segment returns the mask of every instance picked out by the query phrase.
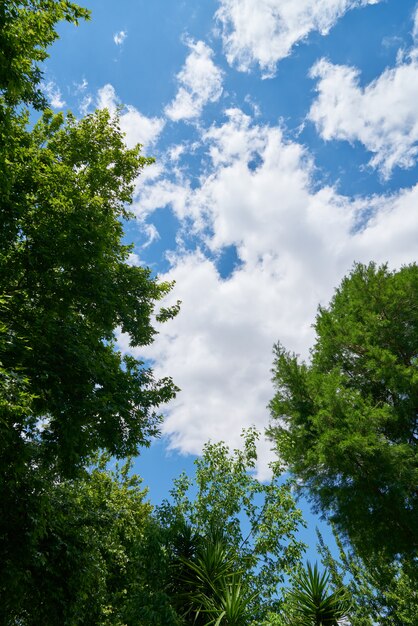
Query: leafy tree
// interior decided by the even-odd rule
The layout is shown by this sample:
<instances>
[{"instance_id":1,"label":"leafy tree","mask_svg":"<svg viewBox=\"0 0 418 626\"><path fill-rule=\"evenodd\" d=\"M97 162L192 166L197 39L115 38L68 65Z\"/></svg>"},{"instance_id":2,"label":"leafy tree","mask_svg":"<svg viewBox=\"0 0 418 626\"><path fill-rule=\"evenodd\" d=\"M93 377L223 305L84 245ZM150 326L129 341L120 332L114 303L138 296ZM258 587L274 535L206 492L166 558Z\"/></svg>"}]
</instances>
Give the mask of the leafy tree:
<instances>
[{"instance_id":1,"label":"leafy tree","mask_svg":"<svg viewBox=\"0 0 418 626\"><path fill-rule=\"evenodd\" d=\"M186 613L190 610L190 597L195 608L201 603L203 615L222 620L218 624L227 623L225 613L227 604L235 594L234 607L240 607L246 623L262 619L268 611L280 607L280 592L277 587L283 584L290 573L298 569L305 546L296 538L297 530L303 523L300 511L295 506L290 487L281 480L279 465L272 466L272 480L267 484L262 484L253 475L257 458L256 450L257 432L251 429L244 434L244 449L231 451L224 443L208 443L204 448L202 457L195 461L196 472L194 481L183 474L175 482L171 502L165 501L157 510L157 518L166 533L167 550L171 558L171 576L168 587L177 603L179 614ZM199 584L190 584L190 561L194 564L191 569L199 576ZM212 537L222 529L221 538L216 542ZM208 561L217 565L214 571L209 569ZM201 589L204 581L210 585Z\"/></svg>"},{"instance_id":2,"label":"leafy tree","mask_svg":"<svg viewBox=\"0 0 418 626\"><path fill-rule=\"evenodd\" d=\"M14 170L15 164L28 156L22 153L21 141L24 137L27 117L21 105L27 105L39 110L45 109L47 101L42 92L42 63L48 56L47 48L58 38L56 26L62 19L77 25L81 19L89 19L89 11L68 0L0 0L0 207L2 218L0 236L4 235L3 229L12 223L16 209L15 205Z\"/></svg>"},{"instance_id":3,"label":"leafy tree","mask_svg":"<svg viewBox=\"0 0 418 626\"><path fill-rule=\"evenodd\" d=\"M315 325L317 337L309 364L301 362L278 343L275 347L274 378L276 394L270 405L273 422L268 433L276 442L278 452L318 508L333 521L339 532L349 538L360 555L366 558L378 551L389 563L394 559L406 560L413 569L417 553L418 506L417 432L418 400L418 267L414 264L391 273L386 266L377 267L372 263L367 266L358 264L337 290L328 308L320 306Z\"/></svg>"},{"instance_id":4,"label":"leafy tree","mask_svg":"<svg viewBox=\"0 0 418 626\"><path fill-rule=\"evenodd\" d=\"M13 371L18 367L25 373L33 400L32 413L43 425L33 434L42 444L43 453L49 463L57 463L60 472L68 473L84 463L90 453L102 447L119 456L131 455L157 431L159 419L155 412L157 406L173 397L175 389L170 379L154 381L151 371L131 357L123 357L115 349L115 332L118 327L129 334L132 345L146 345L152 341L155 334L152 321L155 305L170 290L170 285L152 278L148 268L128 266L127 261L130 247L122 243L123 229L121 219L130 217L125 205L131 201L134 181L144 166L151 161L139 155L139 147L127 150L117 123L106 111L99 111L80 120L46 112L31 132L25 134L19 157L13 165L14 214L2 213L1 221L5 235L0 257L0 288L8 300L2 316L11 339L0 356L4 368ZM160 310L157 319L167 319L177 312L175 308ZM8 424L9 428L21 428L20 424Z\"/></svg>"},{"instance_id":5,"label":"leafy tree","mask_svg":"<svg viewBox=\"0 0 418 626\"><path fill-rule=\"evenodd\" d=\"M1 0L0 5L0 101L7 105L14 105L22 103L29 104L39 109L45 108L46 102L40 86L42 75L40 64L48 57L47 49L58 37L56 30L56 24L63 19L78 25L79 19L88 19L90 12L67 0Z\"/></svg>"},{"instance_id":6,"label":"leafy tree","mask_svg":"<svg viewBox=\"0 0 418 626\"><path fill-rule=\"evenodd\" d=\"M177 618L161 585L161 575L164 571L165 561L159 537L150 516L151 506L145 499L146 491L142 489L140 478L130 475L130 464L126 463L120 470L108 471L105 466L108 460L105 456L91 471L83 476L48 485L47 514L42 535L36 540L36 556L31 562L20 590L20 603L5 618L4 607L2 623L17 623L23 626L60 626L64 624L90 626L158 626L165 623L175 625Z\"/></svg>"},{"instance_id":7,"label":"leafy tree","mask_svg":"<svg viewBox=\"0 0 418 626\"><path fill-rule=\"evenodd\" d=\"M0 403L3 408L0 421L0 488L1 494L0 529L0 590L4 610L9 612L20 604L21 591L36 558L39 540L47 531L48 514L51 504L48 482L77 475L98 449L102 448L119 457L134 454L158 432L160 420L157 410L160 404L172 398L176 390L170 379L154 380L151 370L132 357L123 356L114 348L117 327L127 332L133 345L147 345L155 335L152 319L166 320L176 313L176 308L155 310L159 300L169 291L171 285L157 282L146 268L128 266L127 261L130 248L122 243L123 229L122 220L130 217L125 205L130 202L134 180L149 160L139 155L139 148L127 150L117 123L105 110L78 120L46 112L30 133L25 129L22 117L14 127L16 142L8 155L9 187L0 209L0 283L2 324L0 342Z\"/></svg>"},{"instance_id":8,"label":"leafy tree","mask_svg":"<svg viewBox=\"0 0 418 626\"><path fill-rule=\"evenodd\" d=\"M123 222L130 217L128 207L138 175L151 160L140 155L140 147L127 149L116 118L111 118L106 111L99 111L80 120L45 110L31 129L25 104L41 111L47 104L41 93L42 61L47 57L47 47L57 38L56 25L62 19L76 23L89 12L66 0L7 0L0 3L0 441L0 587L2 623L13 623L24 601L23 589L29 589L31 573L37 567L41 541L47 541L55 493L50 487L76 477L83 480L84 468L98 449L105 449L119 458L134 453L159 431L158 405L172 398L176 391L171 379L155 380L151 370L132 357L123 357L116 349L116 333L119 328L128 334L132 345L147 345L155 338L154 320L164 321L176 314L177 307L158 309L158 305L172 285L160 282L145 268L128 265L129 247L123 243ZM84 531L79 527L81 544Z\"/></svg>"},{"instance_id":9,"label":"leafy tree","mask_svg":"<svg viewBox=\"0 0 418 626\"><path fill-rule=\"evenodd\" d=\"M322 561L330 573L333 584L337 587L345 585L352 599L350 615L350 626L415 626L418 603L418 591L414 581L398 563L389 564L377 553L365 560L361 559L353 550L344 546L342 541L334 528L334 534L340 555L337 559L324 542L321 534L317 530L319 542L318 550L321 555Z\"/></svg>"}]
</instances>

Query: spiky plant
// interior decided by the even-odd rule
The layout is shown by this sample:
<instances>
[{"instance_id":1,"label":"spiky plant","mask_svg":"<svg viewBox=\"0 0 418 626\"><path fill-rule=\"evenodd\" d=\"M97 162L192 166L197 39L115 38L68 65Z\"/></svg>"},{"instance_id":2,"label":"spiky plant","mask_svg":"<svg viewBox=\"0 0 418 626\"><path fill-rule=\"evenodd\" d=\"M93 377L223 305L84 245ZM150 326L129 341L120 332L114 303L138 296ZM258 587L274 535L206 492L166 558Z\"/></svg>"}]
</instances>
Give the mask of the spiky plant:
<instances>
[{"instance_id":1,"label":"spiky plant","mask_svg":"<svg viewBox=\"0 0 418 626\"><path fill-rule=\"evenodd\" d=\"M300 626L338 626L345 623L350 612L351 602L347 591L343 586L331 592L329 585L329 574L325 571L320 573L316 563L313 567L308 561L306 570L302 570L295 581L294 588L289 592L288 597L291 609L292 617L291 622Z\"/></svg>"},{"instance_id":2,"label":"spiky plant","mask_svg":"<svg viewBox=\"0 0 418 626\"><path fill-rule=\"evenodd\" d=\"M195 625L210 626L245 626L249 621L249 607L255 596L251 594L242 579L242 572L237 571L236 562L233 552L222 534L212 529L205 538L198 550L196 557L191 560L184 559L183 562L188 571L185 582L189 590L186 601L187 609L186 614L188 618L193 617Z\"/></svg>"}]
</instances>

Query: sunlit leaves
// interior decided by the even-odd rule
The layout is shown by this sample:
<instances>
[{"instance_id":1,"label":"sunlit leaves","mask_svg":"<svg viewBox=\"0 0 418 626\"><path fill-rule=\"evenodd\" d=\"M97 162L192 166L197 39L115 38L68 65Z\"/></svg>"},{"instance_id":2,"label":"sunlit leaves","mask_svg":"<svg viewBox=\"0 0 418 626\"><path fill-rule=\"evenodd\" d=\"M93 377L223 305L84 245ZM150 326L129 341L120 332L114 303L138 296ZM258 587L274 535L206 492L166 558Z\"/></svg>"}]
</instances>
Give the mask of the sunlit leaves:
<instances>
[{"instance_id":1,"label":"sunlit leaves","mask_svg":"<svg viewBox=\"0 0 418 626\"><path fill-rule=\"evenodd\" d=\"M273 418L270 434L275 439L280 456L300 480L300 484L323 512L330 516L337 526L363 555L372 555L376 550L385 552L389 561L394 558L413 557L418 549L416 530L418 523L417 490L418 472L416 458L418 390L417 350L418 340L418 266L407 266L396 272L370 265L356 265L350 275L344 279L329 306L320 308L315 325L317 336L310 365L302 363L279 344L275 348L274 381L277 392L270 405Z\"/></svg>"}]
</instances>

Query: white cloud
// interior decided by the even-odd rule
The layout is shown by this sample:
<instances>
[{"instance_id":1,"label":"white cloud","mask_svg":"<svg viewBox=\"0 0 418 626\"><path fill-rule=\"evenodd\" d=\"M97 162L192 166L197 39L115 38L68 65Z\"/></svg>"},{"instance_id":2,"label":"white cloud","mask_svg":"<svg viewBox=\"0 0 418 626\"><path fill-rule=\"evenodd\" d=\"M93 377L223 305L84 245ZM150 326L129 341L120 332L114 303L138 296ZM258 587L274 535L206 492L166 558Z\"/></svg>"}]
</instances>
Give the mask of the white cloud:
<instances>
[{"instance_id":1,"label":"white cloud","mask_svg":"<svg viewBox=\"0 0 418 626\"><path fill-rule=\"evenodd\" d=\"M113 39L115 44L119 46L120 45L122 45L125 40L127 36L127 32L123 30L120 31L114 34Z\"/></svg>"},{"instance_id":2,"label":"white cloud","mask_svg":"<svg viewBox=\"0 0 418 626\"><path fill-rule=\"evenodd\" d=\"M61 92L58 86L54 83L55 82L51 80L42 85L44 91L50 104L53 108L60 109L64 108L66 105L66 103L62 96Z\"/></svg>"},{"instance_id":3,"label":"white cloud","mask_svg":"<svg viewBox=\"0 0 418 626\"><path fill-rule=\"evenodd\" d=\"M258 64L266 77L274 74L277 62L289 55L294 45L303 40L313 31L318 31L323 35L327 34L337 21L348 10L370 4L376 4L381 0L219 0L220 6L216 15L222 27L222 38L228 62L242 71L248 71L253 64Z\"/></svg>"},{"instance_id":4,"label":"white cloud","mask_svg":"<svg viewBox=\"0 0 418 626\"><path fill-rule=\"evenodd\" d=\"M237 246L241 264L228 279L221 279L214 262L200 250L184 253L181 249L171 255L172 269L163 279L176 280L176 285L168 301L183 300L182 309L177 318L162 326L156 342L139 354L155 360L156 375L171 375L182 390L169 409L162 431L171 438L171 445L184 452L199 453L205 441L223 439L233 446L239 446L241 427L252 424L262 428L268 423L267 404L273 393L270 381L273 343L279 339L289 348L307 357L313 338L312 324L318 303L326 304L343 276L348 272L354 261L389 261L394 268L416 259L418 232L418 186L394 196L355 200L339 195L334 188L314 186L314 165L303 146L285 139L281 128L253 124L250 118L237 109L230 109L227 122L208 130L201 138L211 157L211 166L195 190L184 181L153 181L155 196L145 187L142 191L148 210L169 203L180 220L192 226L214 253L231 244ZM259 472L265 476L269 444L265 442ZM121 346L127 349L126 338L120 337ZM365 222L366 210L372 216ZM207 225L214 234L207 236Z\"/></svg>"},{"instance_id":5,"label":"white cloud","mask_svg":"<svg viewBox=\"0 0 418 626\"><path fill-rule=\"evenodd\" d=\"M164 126L164 120L158 117L149 118L140 113L133 105L125 105L120 114L120 125L121 129L126 135L126 142L129 147L132 147L139 143L143 145L145 150L151 144L155 143ZM98 91L97 104L98 108L107 108L111 113L115 113L119 104L119 101L114 88L111 84L107 84Z\"/></svg>"},{"instance_id":6,"label":"white cloud","mask_svg":"<svg viewBox=\"0 0 418 626\"><path fill-rule=\"evenodd\" d=\"M318 94L309 112L309 119L314 122L318 131L323 139L328 140L334 139L361 142L367 150L374 154L369 163L373 167L379 168L384 178L388 178L395 166L406 168L414 165L418 150L418 50L413 50L406 62L401 60L397 66L387 69L375 80L363 87L359 84L360 72L356 68L340 65L334 65L323 58L311 70L312 77L318 79L317 89Z\"/></svg>"},{"instance_id":7,"label":"white cloud","mask_svg":"<svg viewBox=\"0 0 418 626\"><path fill-rule=\"evenodd\" d=\"M84 96L79 105L79 109L80 113L84 116L88 114L90 110L93 103L93 97L90 95L92 94L88 94Z\"/></svg>"},{"instance_id":8,"label":"white cloud","mask_svg":"<svg viewBox=\"0 0 418 626\"><path fill-rule=\"evenodd\" d=\"M143 244L143 248L149 247L152 243L160 239L160 235L157 229L154 224L144 224L143 226L143 230L147 237L147 241Z\"/></svg>"},{"instance_id":9,"label":"white cloud","mask_svg":"<svg viewBox=\"0 0 418 626\"><path fill-rule=\"evenodd\" d=\"M88 81L84 78L83 78L80 83L74 82L74 88L76 93L80 93L85 92L88 86Z\"/></svg>"},{"instance_id":10,"label":"white cloud","mask_svg":"<svg viewBox=\"0 0 418 626\"><path fill-rule=\"evenodd\" d=\"M128 256L127 263L128 265L133 266L140 266L141 264L140 258L138 254L134 253L130 253Z\"/></svg>"},{"instance_id":11,"label":"white cloud","mask_svg":"<svg viewBox=\"0 0 418 626\"><path fill-rule=\"evenodd\" d=\"M166 107L165 112L168 117L174 121L187 120L199 117L204 106L209 102L216 102L222 94L222 72L212 61L213 51L202 41L194 42L190 41L188 45L191 51L187 58L184 66L177 76L179 84L179 89L173 101Z\"/></svg>"}]
</instances>

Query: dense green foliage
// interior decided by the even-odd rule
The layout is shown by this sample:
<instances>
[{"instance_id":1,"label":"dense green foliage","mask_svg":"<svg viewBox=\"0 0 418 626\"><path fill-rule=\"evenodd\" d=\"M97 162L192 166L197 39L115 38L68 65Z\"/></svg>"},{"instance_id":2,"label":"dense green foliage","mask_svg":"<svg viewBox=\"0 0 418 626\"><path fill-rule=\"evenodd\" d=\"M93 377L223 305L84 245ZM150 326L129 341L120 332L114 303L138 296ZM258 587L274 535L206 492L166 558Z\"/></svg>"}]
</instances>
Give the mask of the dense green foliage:
<instances>
[{"instance_id":1,"label":"dense green foliage","mask_svg":"<svg viewBox=\"0 0 418 626\"><path fill-rule=\"evenodd\" d=\"M416 622L418 602L418 591L415 580L408 573L408 567L403 567L396 563L388 564L381 554L377 553L367 559L363 560L350 548L345 547L339 535L334 531L339 553L339 558L335 558L325 543L320 533L318 532L319 543L318 550L321 555L323 564L329 571L333 582L336 587L345 584L352 600L350 615L350 626L373 626L377 624L381 626L415 626Z\"/></svg>"},{"instance_id":2,"label":"dense green foliage","mask_svg":"<svg viewBox=\"0 0 418 626\"><path fill-rule=\"evenodd\" d=\"M134 453L159 431L158 405L174 396L175 388L170 379L155 381L150 370L131 357L122 357L113 344L117 327L128 333L133 346L149 344L155 333L152 324L155 306L171 287L157 282L146 268L128 266L127 261L130 248L121 242L123 234L121 219L128 216L125 206L131 199L133 182L148 160L140 156L139 149L128 150L115 120L102 110L77 122L73 117L53 116L47 111L30 132L25 128L23 116L15 120L13 150L9 149L6 170L9 185L0 206L0 278L2 323L0 342L1 389L0 402L5 407L0 422L0 483L1 493L0 538L0 591L7 596L13 606L21 601L21 588L37 554L39 540L45 533L50 502L47 482L76 475L100 447L119 457ZM157 318L164 320L177 313L175 309L157 311Z\"/></svg>"},{"instance_id":3,"label":"dense green foliage","mask_svg":"<svg viewBox=\"0 0 418 626\"><path fill-rule=\"evenodd\" d=\"M255 465L255 432L246 434L245 450L230 452L224 444L207 444L202 459L198 459L195 483L181 475L175 484L172 503L166 501L153 515L137 476L130 476L128 463L120 471L110 472L105 470L106 457L87 472L73 479L49 480L45 473L40 481L39 472L29 477L38 494L28 502L30 514L36 517L35 529L30 532L31 544L21 551L25 567L19 569L12 559L7 589L1 596L7 601L0 606L0 622L7 624L19 623L23 626L59 625L146 626L206 625L243 626L260 623L269 611L281 610L282 602L278 588L290 574L299 570L304 547L295 535L302 521L287 485L279 485L277 473L269 484L263 486L247 472ZM190 486L197 488L197 493L190 499L187 494ZM247 520L243 527L243 514Z\"/></svg>"},{"instance_id":4,"label":"dense green foliage","mask_svg":"<svg viewBox=\"0 0 418 626\"><path fill-rule=\"evenodd\" d=\"M246 613L245 624L262 619L268 611L280 609L281 603L279 589L289 575L298 569L305 546L297 537L297 532L303 523L301 512L297 509L289 486L280 479L280 466L274 465L272 480L263 485L250 473L254 471L257 458L256 450L257 432L250 430L245 433L244 449L231 452L225 444L206 444L201 458L196 460L196 471L194 481L184 475L175 481L171 502L165 501L157 510L158 520L167 533L169 551L173 556L173 575L171 591L178 601L179 613L190 613L190 593L195 597L194 610L202 597L196 599L196 587L185 584L185 579L190 581L190 561L195 575L200 567L200 580L204 579L203 564L218 551L219 563L216 572L221 570L220 585L216 585L217 575L210 575L215 589L204 592L212 603L212 613L219 617L224 609L227 593L238 595L242 611ZM206 551L208 545L213 547L209 555ZM202 603L208 612L208 601ZM230 624L225 617L220 623ZM188 493L195 493L192 499Z\"/></svg>"},{"instance_id":5,"label":"dense green foliage","mask_svg":"<svg viewBox=\"0 0 418 626\"><path fill-rule=\"evenodd\" d=\"M169 564L162 550L161 533L151 517L151 505L144 500L145 491L141 489L140 480L129 473L130 465L126 463L121 470L105 471L106 459L102 459L91 471L74 479L42 484L43 507L38 509L30 502L31 513L41 512L42 530L32 537L33 549L14 595L11 587L3 592L0 610L1 624L20 624L24 626L97 626L160 626L164 624L176 625L177 618L161 583ZM11 584L17 580L11 576Z\"/></svg>"},{"instance_id":6,"label":"dense green foliage","mask_svg":"<svg viewBox=\"0 0 418 626\"><path fill-rule=\"evenodd\" d=\"M276 442L279 455L289 466L319 509L332 519L338 530L348 537L360 554L367 558L378 552L389 561L399 558L412 564L416 558L418 544L417 467L418 365L418 267L414 264L395 272L370 264L369 266L357 265L337 290L328 308L320 308L315 325L317 336L309 364L302 363L279 344L275 348L274 380L276 394L270 405L274 421L269 432Z\"/></svg>"},{"instance_id":7,"label":"dense green foliage","mask_svg":"<svg viewBox=\"0 0 418 626\"><path fill-rule=\"evenodd\" d=\"M3 316L9 339L0 356L3 367L10 371L22 370L27 378L29 389L33 396L32 417L42 418L42 428L33 420L34 432L27 432L26 422L10 424L19 439L25 429L25 438L38 438L49 463L59 463L59 471L70 472L87 459L90 452L102 447L119 456L134 453L149 435L155 434L158 421L154 408L173 396L174 388L170 380L155 382L150 371L133 359L121 356L113 347L116 327L128 333L133 346L151 343L155 332L151 320L155 304L171 287L151 278L149 269L129 266L126 262L130 248L121 242L123 234L121 218L129 217L125 205L131 201L134 180L149 160L140 156L138 148L128 150L115 120L104 110L79 120L46 113L30 132L22 132L20 148L11 164L13 212L2 210L0 221L2 244L0 255L0 287L5 298ZM162 312L165 317L175 314L174 310Z\"/></svg>"},{"instance_id":8,"label":"dense green foliage","mask_svg":"<svg viewBox=\"0 0 418 626\"><path fill-rule=\"evenodd\" d=\"M351 608L351 601L347 590L343 585L331 592L329 586L330 576L326 571L321 574L316 563L313 567L308 561L306 570L301 571L294 581L293 588L287 593L288 613L284 618L284 622L296 626L337 626L350 615Z\"/></svg>"},{"instance_id":9,"label":"dense green foliage","mask_svg":"<svg viewBox=\"0 0 418 626\"><path fill-rule=\"evenodd\" d=\"M174 396L176 389L170 379L155 381L151 370L132 357L124 357L114 348L117 328L127 333L133 346L150 344L155 334L154 319L165 321L177 313L177 307L158 310L158 303L172 286L152 277L149 269L128 265L130 247L123 244L123 221L129 217L128 207L138 175L151 160L140 155L140 147L127 149L116 118L111 118L107 111L98 111L80 120L47 111L41 91L41 62L47 57L47 47L57 38L56 25L62 19L76 23L89 12L65 0L4 1L0 3L0 442L0 587L2 623L55 623L47 615L56 613L56 623L76 624L83 600L74 590L63 596L61 603L42 592L43 581L62 576L64 571L77 571L71 560L77 549L64 559L67 569L51 556L64 544L83 546L92 527L80 514L79 523L53 515L68 494L64 489L65 480L79 478L81 491L89 477L85 469L95 452L101 448L120 458L134 453L159 431L158 406ZM32 125L25 104L41 111L38 121ZM77 557L90 552L88 541ZM51 538L57 535L58 549ZM99 572L90 578L99 581ZM57 580L50 584L59 589Z\"/></svg>"}]
</instances>

